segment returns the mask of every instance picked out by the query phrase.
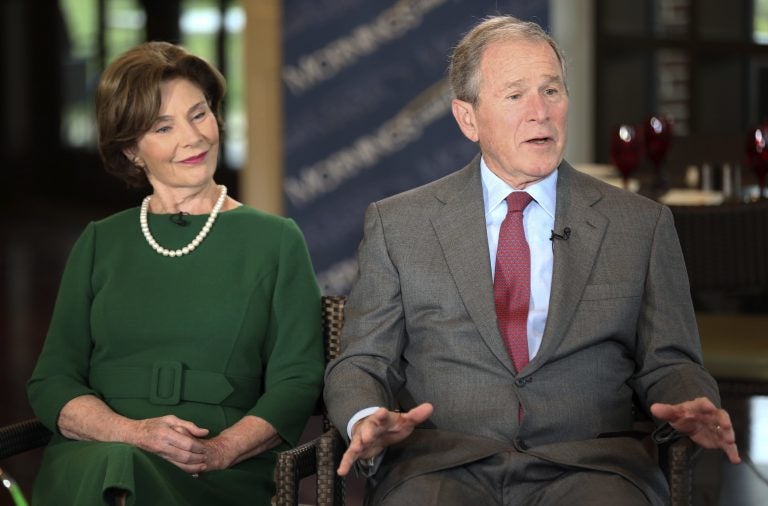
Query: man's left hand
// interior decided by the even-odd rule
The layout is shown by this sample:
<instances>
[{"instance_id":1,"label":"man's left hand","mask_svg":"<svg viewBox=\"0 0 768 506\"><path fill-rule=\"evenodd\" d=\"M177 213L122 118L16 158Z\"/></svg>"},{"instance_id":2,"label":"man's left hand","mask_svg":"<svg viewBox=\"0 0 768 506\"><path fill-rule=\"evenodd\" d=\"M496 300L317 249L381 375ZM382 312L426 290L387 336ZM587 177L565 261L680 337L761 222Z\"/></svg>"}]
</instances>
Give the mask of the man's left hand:
<instances>
[{"instance_id":1,"label":"man's left hand","mask_svg":"<svg viewBox=\"0 0 768 506\"><path fill-rule=\"evenodd\" d=\"M676 430L686 435L694 442L703 448L712 449L720 448L725 452L731 463L736 464L741 462L736 444L735 435L729 414L724 409L718 409L708 398L700 397L693 400L675 404L654 403L651 407L651 413L656 417L667 422Z\"/></svg>"}]
</instances>

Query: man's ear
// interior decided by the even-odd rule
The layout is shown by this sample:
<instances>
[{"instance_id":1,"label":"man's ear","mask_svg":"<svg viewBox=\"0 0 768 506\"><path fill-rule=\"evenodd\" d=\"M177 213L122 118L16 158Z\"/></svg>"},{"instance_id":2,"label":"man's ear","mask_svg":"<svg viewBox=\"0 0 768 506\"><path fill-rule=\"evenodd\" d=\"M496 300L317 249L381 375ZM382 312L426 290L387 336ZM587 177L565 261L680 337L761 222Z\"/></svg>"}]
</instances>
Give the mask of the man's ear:
<instances>
[{"instance_id":1,"label":"man's ear","mask_svg":"<svg viewBox=\"0 0 768 506\"><path fill-rule=\"evenodd\" d=\"M460 128L464 135L470 140L478 143L479 137L474 107L471 103L457 99L452 99L452 113Z\"/></svg>"}]
</instances>

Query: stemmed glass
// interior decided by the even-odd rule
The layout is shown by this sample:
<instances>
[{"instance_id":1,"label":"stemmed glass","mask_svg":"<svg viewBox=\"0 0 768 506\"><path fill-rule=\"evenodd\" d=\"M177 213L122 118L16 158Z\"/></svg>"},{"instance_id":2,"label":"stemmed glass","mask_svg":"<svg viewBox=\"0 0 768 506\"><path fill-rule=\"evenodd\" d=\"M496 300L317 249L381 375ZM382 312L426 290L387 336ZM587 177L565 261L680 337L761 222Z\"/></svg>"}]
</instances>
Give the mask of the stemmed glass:
<instances>
[{"instance_id":1,"label":"stemmed glass","mask_svg":"<svg viewBox=\"0 0 768 506\"><path fill-rule=\"evenodd\" d=\"M629 189L629 175L636 169L640 159L641 149L638 133L633 125L622 124L615 128L611 135L610 153L613 162L622 175L623 185L625 189Z\"/></svg>"},{"instance_id":2,"label":"stemmed glass","mask_svg":"<svg viewBox=\"0 0 768 506\"><path fill-rule=\"evenodd\" d=\"M670 146L672 135L672 123L666 117L658 115L653 115L648 117L644 124L644 142L646 154L654 167L654 177L653 190L656 192L662 192L666 190L667 182L661 170L662 162L666 156Z\"/></svg>"},{"instance_id":3,"label":"stemmed glass","mask_svg":"<svg viewBox=\"0 0 768 506\"><path fill-rule=\"evenodd\" d=\"M759 199L765 199L766 174L768 174L768 123L764 123L749 130L746 141L746 152L747 160L758 180Z\"/></svg>"}]
</instances>

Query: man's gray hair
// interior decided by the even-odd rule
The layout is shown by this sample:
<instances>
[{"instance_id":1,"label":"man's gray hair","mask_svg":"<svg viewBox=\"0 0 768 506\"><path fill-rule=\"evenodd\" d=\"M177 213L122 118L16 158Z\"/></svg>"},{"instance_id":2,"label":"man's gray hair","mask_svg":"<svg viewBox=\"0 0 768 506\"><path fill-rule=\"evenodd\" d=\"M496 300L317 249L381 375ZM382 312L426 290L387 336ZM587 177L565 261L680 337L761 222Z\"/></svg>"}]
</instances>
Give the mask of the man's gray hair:
<instances>
[{"instance_id":1,"label":"man's gray hair","mask_svg":"<svg viewBox=\"0 0 768 506\"><path fill-rule=\"evenodd\" d=\"M481 81L480 64L484 50L493 42L520 39L531 41L542 41L548 43L554 51L560 64L564 83L567 93L565 57L559 47L552 37L548 34L537 24L506 15L488 16L474 27L461 39L450 57L449 72L450 83L455 98L477 105Z\"/></svg>"}]
</instances>

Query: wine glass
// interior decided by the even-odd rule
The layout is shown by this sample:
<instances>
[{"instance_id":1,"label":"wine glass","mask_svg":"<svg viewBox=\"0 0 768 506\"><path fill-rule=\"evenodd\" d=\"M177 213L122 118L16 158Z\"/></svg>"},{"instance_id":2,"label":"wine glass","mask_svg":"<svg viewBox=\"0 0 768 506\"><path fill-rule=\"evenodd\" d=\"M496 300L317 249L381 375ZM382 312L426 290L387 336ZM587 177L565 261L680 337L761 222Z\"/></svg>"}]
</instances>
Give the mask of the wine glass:
<instances>
[{"instance_id":1,"label":"wine glass","mask_svg":"<svg viewBox=\"0 0 768 506\"><path fill-rule=\"evenodd\" d=\"M766 174L768 174L768 123L765 123L752 128L748 131L746 142L746 154L748 163L754 172L758 180L758 186L759 198L763 199L766 198L765 194Z\"/></svg>"},{"instance_id":2,"label":"wine glass","mask_svg":"<svg viewBox=\"0 0 768 506\"><path fill-rule=\"evenodd\" d=\"M629 189L629 175L636 169L640 159L641 149L638 133L634 126L626 124L621 124L613 130L611 136L610 153L613 163L618 169L622 175L623 185L625 189Z\"/></svg>"},{"instance_id":3,"label":"wine glass","mask_svg":"<svg viewBox=\"0 0 768 506\"><path fill-rule=\"evenodd\" d=\"M644 124L644 142L646 154L654 167L654 177L653 190L657 193L664 192L667 188L667 182L661 170L662 163L666 156L670 146L672 134L672 124L670 120L663 116L659 115L653 115L648 117Z\"/></svg>"}]
</instances>

